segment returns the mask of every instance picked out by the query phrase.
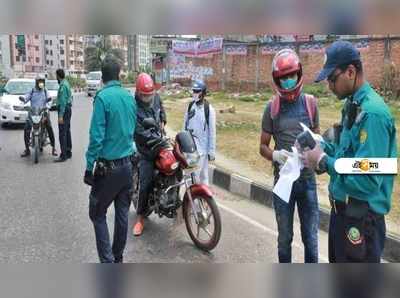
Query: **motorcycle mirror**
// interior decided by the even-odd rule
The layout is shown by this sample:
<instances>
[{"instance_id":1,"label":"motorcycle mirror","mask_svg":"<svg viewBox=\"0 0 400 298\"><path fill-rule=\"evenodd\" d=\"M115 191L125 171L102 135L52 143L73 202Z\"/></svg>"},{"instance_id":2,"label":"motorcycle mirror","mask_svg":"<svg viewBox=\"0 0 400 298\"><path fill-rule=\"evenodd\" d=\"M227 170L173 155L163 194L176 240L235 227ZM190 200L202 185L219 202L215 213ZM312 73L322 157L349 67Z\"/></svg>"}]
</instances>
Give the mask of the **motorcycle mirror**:
<instances>
[{"instance_id":1,"label":"motorcycle mirror","mask_svg":"<svg viewBox=\"0 0 400 298\"><path fill-rule=\"evenodd\" d=\"M157 127L155 120L152 118L145 118L143 121L143 125L145 129L149 129L152 128Z\"/></svg>"},{"instance_id":2,"label":"motorcycle mirror","mask_svg":"<svg viewBox=\"0 0 400 298\"><path fill-rule=\"evenodd\" d=\"M23 96L19 96L19 100L24 102L25 101L25 97Z\"/></svg>"}]
</instances>

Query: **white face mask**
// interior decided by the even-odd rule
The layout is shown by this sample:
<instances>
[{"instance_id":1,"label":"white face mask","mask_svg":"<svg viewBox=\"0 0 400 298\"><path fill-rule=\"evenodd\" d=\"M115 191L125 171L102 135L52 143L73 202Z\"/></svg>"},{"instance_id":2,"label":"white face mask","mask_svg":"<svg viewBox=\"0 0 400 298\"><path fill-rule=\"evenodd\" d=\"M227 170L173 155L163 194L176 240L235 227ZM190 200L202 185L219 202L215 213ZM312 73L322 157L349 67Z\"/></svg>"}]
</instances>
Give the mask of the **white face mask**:
<instances>
[{"instance_id":1,"label":"white face mask","mask_svg":"<svg viewBox=\"0 0 400 298\"><path fill-rule=\"evenodd\" d=\"M194 102L196 102L200 101L200 93L193 93L193 94L192 98Z\"/></svg>"},{"instance_id":2,"label":"white face mask","mask_svg":"<svg viewBox=\"0 0 400 298\"><path fill-rule=\"evenodd\" d=\"M38 86L41 90L42 89L44 88L44 83L39 83Z\"/></svg>"}]
</instances>

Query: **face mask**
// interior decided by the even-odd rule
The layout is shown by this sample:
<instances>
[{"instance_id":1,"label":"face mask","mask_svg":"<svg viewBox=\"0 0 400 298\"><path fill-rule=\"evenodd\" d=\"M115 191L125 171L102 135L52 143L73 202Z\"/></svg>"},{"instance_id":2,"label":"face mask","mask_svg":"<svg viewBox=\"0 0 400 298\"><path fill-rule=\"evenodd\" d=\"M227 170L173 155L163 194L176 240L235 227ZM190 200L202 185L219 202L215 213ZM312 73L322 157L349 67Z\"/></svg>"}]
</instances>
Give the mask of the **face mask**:
<instances>
[{"instance_id":1,"label":"face mask","mask_svg":"<svg viewBox=\"0 0 400 298\"><path fill-rule=\"evenodd\" d=\"M297 78L289 78L285 80L281 80L281 82L280 80L282 88L288 90L292 89L296 86L297 82Z\"/></svg>"},{"instance_id":2,"label":"face mask","mask_svg":"<svg viewBox=\"0 0 400 298\"><path fill-rule=\"evenodd\" d=\"M44 83L39 83L38 86L41 90L42 89L44 88Z\"/></svg>"},{"instance_id":3,"label":"face mask","mask_svg":"<svg viewBox=\"0 0 400 298\"><path fill-rule=\"evenodd\" d=\"M143 102L148 104L151 103L154 97L154 95L143 95L142 94L141 99Z\"/></svg>"},{"instance_id":4,"label":"face mask","mask_svg":"<svg viewBox=\"0 0 400 298\"><path fill-rule=\"evenodd\" d=\"M192 100L195 102L199 102L201 100L200 95L200 93L193 93Z\"/></svg>"}]
</instances>

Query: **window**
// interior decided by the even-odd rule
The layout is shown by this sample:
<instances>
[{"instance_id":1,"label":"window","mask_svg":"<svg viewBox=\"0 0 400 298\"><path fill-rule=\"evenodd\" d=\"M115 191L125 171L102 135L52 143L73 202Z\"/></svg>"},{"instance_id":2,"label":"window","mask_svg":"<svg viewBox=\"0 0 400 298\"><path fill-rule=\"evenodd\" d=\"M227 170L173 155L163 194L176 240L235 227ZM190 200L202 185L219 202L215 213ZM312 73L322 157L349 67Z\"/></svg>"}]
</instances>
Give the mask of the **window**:
<instances>
[{"instance_id":1,"label":"window","mask_svg":"<svg viewBox=\"0 0 400 298\"><path fill-rule=\"evenodd\" d=\"M53 51L51 49L50 54L51 55L53 55Z\"/></svg>"},{"instance_id":2,"label":"window","mask_svg":"<svg viewBox=\"0 0 400 298\"><path fill-rule=\"evenodd\" d=\"M39 51L39 46L35 46L35 50L38 51Z\"/></svg>"},{"instance_id":3,"label":"window","mask_svg":"<svg viewBox=\"0 0 400 298\"><path fill-rule=\"evenodd\" d=\"M52 45L52 40L50 40L50 45Z\"/></svg>"},{"instance_id":4,"label":"window","mask_svg":"<svg viewBox=\"0 0 400 298\"><path fill-rule=\"evenodd\" d=\"M61 63L61 67L65 67L65 62L66 61L62 60L59 62Z\"/></svg>"},{"instance_id":5,"label":"window","mask_svg":"<svg viewBox=\"0 0 400 298\"><path fill-rule=\"evenodd\" d=\"M53 66L53 59L51 62L51 66Z\"/></svg>"},{"instance_id":6,"label":"window","mask_svg":"<svg viewBox=\"0 0 400 298\"><path fill-rule=\"evenodd\" d=\"M35 61L37 62L35 63L39 63L40 61L39 57L36 57Z\"/></svg>"},{"instance_id":7,"label":"window","mask_svg":"<svg viewBox=\"0 0 400 298\"><path fill-rule=\"evenodd\" d=\"M62 45L64 44L64 40L62 38L60 41L61 46Z\"/></svg>"},{"instance_id":8,"label":"window","mask_svg":"<svg viewBox=\"0 0 400 298\"><path fill-rule=\"evenodd\" d=\"M72 59L70 62L70 65L73 65L74 63L74 61Z\"/></svg>"},{"instance_id":9,"label":"window","mask_svg":"<svg viewBox=\"0 0 400 298\"><path fill-rule=\"evenodd\" d=\"M65 53L63 49L61 49L60 52L61 55L65 55L63 54Z\"/></svg>"},{"instance_id":10,"label":"window","mask_svg":"<svg viewBox=\"0 0 400 298\"><path fill-rule=\"evenodd\" d=\"M16 61L19 62L20 62L20 56L16 56Z\"/></svg>"},{"instance_id":11,"label":"window","mask_svg":"<svg viewBox=\"0 0 400 298\"><path fill-rule=\"evenodd\" d=\"M49 60L46 60L46 63L47 65L50 64Z\"/></svg>"},{"instance_id":12,"label":"window","mask_svg":"<svg viewBox=\"0 0 400 298\"><path fill-rule=\"evenodd\" d=\"M26 56L23 56L23 57L22 61L25 62L26 62Z\"/></svg>"},{"instance_id":13,"label":"window","mask_svg":"<svg viewBox=\"0 0 400 298\"><path fill-rule=\"evenodd\" d=\"M73 43L73 41L71 40L69 40L69 44L72 45Z\"/></svg>"},{"instance_id":14,"label":"window","mask_svg":"<svg viewBox=\"0 0 400 298\"><path fill-rule=\"evenodd\" d=\"M45 43L47 46L49 41L47 39L46 41L45 39Z\"/></svg>"},{"instance_id":15,"label":"window","mask_svg":"<svg viewBox=\"0 0 400 298\"><path fill-rule=\"evenodd\" d=\"M39 39L39 35L35 35L35 39Z\"/></svg>"}]
</instances>

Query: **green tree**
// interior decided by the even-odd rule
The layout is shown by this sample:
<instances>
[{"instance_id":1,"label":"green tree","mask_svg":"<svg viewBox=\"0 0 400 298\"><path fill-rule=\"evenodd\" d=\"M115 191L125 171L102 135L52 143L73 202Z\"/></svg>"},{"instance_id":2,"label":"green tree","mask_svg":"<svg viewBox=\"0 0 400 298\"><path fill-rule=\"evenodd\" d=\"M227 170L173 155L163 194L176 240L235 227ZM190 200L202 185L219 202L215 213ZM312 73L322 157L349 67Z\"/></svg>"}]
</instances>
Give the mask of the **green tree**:
<instances>
[{"instance_id":1,"label":"green tree","mask_svg":"<svg viewBox=\"0 0 400 298\"><path fill-rule=\"evenodd\" d=\"M87 47L85 50L85 68L87 72L93 71L97 71L101 69L102 62L105 58L109 56L114 56L123 68L125 64L125 57L123 51L120 49L112 48L110 40L107 36L103 36L101 40L95 46Z\"/></svg>"}]
</instances>

